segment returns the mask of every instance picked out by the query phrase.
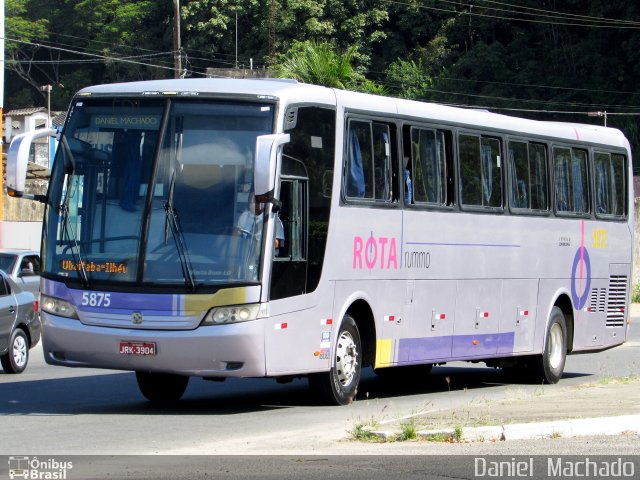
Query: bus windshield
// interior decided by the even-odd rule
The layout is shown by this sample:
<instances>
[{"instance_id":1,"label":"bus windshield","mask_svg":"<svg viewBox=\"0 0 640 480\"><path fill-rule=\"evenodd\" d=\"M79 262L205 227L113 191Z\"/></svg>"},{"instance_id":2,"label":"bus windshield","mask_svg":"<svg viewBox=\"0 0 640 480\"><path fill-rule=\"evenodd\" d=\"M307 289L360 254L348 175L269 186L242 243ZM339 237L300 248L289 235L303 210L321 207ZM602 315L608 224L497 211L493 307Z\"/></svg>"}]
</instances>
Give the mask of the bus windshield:
<instances>
[{"instance_id":1,"label":"bus windshield","mask_svg":"<svg viewBox=\"0 0 640 480\"><path fill-rule=\"evenodd\" d=\"M120 283L195 287L257 282L262 249L263 215L252 194L256 136L272 133L274 107L267 104L191 101L158 101L154 99L84 99L74 104L57 153L52 174L45 228L45 275L65 277L88 285Z\"/></svg>"}]
</instances>

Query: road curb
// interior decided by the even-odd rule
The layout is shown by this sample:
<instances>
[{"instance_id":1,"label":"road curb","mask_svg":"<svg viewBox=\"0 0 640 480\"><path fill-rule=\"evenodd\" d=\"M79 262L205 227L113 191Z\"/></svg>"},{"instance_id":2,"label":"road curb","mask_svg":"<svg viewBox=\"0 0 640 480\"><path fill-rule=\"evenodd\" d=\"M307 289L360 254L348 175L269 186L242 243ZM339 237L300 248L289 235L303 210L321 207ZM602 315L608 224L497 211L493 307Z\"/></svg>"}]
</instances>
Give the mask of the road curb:
<instances>
[{"instance_id":1,"label":"road curb","mask_svg":"<svg viewBox=\"0 0 640 480\"><path fill-rule=\"evenodd\" d=\"M623 416L589 418L518 424L510 424L502 426L462 427L461 436L458 440L462 442L505 441L565 437L605 435L617 435L625 433L640 434L640 415L627 415ZM422 430L417 432L418 437L424 440L454 440L460 433L460 429L448 428L444 429ZM399 431L373 431L372 434L384 440L389 440L400 435Z\"/></svg>"}]
</instances>

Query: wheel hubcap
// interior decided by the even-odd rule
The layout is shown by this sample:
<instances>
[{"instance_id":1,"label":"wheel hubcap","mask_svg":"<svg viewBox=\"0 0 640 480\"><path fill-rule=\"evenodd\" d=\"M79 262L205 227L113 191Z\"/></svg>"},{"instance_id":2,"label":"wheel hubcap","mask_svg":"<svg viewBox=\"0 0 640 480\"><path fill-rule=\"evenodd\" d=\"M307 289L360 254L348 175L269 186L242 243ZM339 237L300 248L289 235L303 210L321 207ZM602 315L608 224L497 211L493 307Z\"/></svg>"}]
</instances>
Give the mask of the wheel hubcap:
<instances>
[{"instance_id":1,"label":"wheel hubcap","mask_svg":"<svg viewBox=\"0 0 640 480\"><path fill-rule=\"evenodd\" d=\"M17 336L14 341L13 348L13 354L14 362L18 367L22 367L26 364L27 358L27 347L25 339L21 336Z\"/></svg>"},{"instance_id":2,"label":"wheel hubcap","mask_svg":"<svg viewBox=\"0 0 640 480\"><path fill-rule=\"evenodd\" d=\"M336 368L338 379L343 387L347 387L353 380L357 369L358 361L358 356L357 347L350 332L343 331L338 340L336 350Z\"/></svg>"},{"instance_id":3,"label":"wheel hubcap","mask_svg":"<svg viewBox=\"0 0 640 480\"><path fill-rule=\"evenodd\" d=\"M554 323L551 328L549 338L549 364L553 369L557 369L560 365L562 361L563 355L563 338L562 329L558 323Z\"/></svg>"}]
</instances>

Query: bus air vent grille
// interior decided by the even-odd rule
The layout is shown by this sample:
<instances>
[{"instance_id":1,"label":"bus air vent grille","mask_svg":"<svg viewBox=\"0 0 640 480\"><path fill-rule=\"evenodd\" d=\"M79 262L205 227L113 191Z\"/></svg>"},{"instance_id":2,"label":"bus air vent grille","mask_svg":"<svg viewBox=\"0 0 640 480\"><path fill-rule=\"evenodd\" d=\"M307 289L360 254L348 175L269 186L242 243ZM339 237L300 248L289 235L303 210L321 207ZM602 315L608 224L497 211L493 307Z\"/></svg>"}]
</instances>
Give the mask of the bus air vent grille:
<instances>
[{"instance_id":1,"label":"bus air vent grille","mask_svg":"<svg viewBox=\"0 0 640 480\"><path fill-rule=\"evenodd\" d=\"M624 326L627 286L628 280L626 276L613 275L610 277L607 308L607 312L606 327L619 327Z\"/></svg>"},{"instance_id":2,"label":"bus air vent grille","mask_svg":"<svg viewBox=\"0 0 640 480\"><path fill-rule=\"evenodd\" d=\"M590 300L589 311L593 313L604 313L606 309L606 288L593 288L591 291Z\"/></svg>"},{"instance_id":3,"label":"bus air vent grille","mask_svg":"<svg viewBox=\"0 0 640 480\"><path fill-rule=\"evenodd\" d=\"M604 313L606 310L606 288L600 288L600 292L598 298L597 312Z\"/></svg>"}]
</instances>

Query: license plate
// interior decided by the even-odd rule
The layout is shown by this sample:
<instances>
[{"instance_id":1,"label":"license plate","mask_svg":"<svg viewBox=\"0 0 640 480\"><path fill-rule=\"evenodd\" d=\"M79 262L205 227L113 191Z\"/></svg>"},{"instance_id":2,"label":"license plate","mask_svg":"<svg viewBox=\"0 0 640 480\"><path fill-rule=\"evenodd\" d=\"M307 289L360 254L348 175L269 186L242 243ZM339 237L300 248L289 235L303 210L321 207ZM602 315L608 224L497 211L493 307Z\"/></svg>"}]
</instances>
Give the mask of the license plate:
<instances>
[{"instance_id":1,"label":"license plate","mask_svg":"<svg viewBox=\"0 0 640 480\"><path fill-rule=\"evenodd\" d=\"M156 344L151 342L137 342L121 341L119 353L124 355L145 356L152 356L156 355Z\"/></svg>"}]
</instances>

